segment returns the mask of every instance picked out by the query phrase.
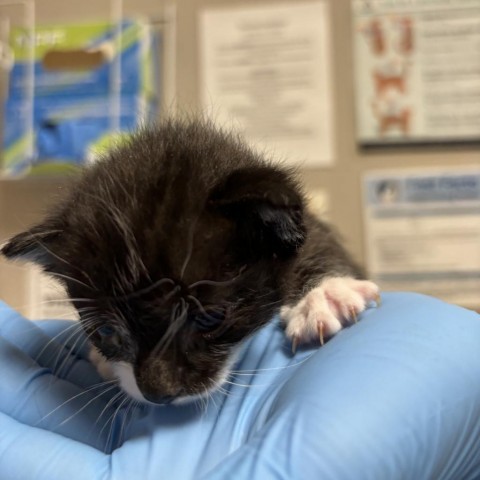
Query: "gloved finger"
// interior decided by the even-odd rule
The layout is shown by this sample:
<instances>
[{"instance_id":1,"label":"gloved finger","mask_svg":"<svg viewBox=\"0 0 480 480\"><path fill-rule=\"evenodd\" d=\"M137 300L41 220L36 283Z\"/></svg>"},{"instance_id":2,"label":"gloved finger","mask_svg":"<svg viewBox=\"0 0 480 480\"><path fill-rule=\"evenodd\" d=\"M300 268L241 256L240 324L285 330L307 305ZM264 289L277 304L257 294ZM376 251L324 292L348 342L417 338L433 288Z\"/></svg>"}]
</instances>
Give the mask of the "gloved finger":
<instances>
[{"instance_id":1,"label":"gloved finger","mask_svg":"<svg viewBox=\"0 0 480 480\"><path fill-rule=\"evenodd\" d=\"M81 350L87 343L79 324L74 322L51 338L34 322L27 320L6 305L0 304L0 335L18 348L42 367L49 368L57 376L65 379L82 387L86 387L101 380L95 368L87 361L83 360L85 354L77 355L77 350Z\"/></svg>"},{"instance_id":2,"label":"gloved finger","mask_svg":"<svg viewBox=\"0 0 480 480\"><path fill-rule=\"evenodd\" d=\"M65 380L53 376L48 368L41 367L20 349L3 338L0 338L0 411L25 424L56 432L70 438L75 439L103 450L112 448L112 442L121 442L121 438L114 437L114 427L120 420L128 403L125 393L120 392L114 382L103 382L84 388Z\"/></svg>"},{"instance_id":3,"label":"gloved finger","mask_svg":"<svg viewBox=\"0 0 480 480\"><path fill-rule=\"evenodd\" d=\"M35 325L36 325L51 338L55 337L58 343L62 343L66 342L70 348L74 345L77 335L80 336L85 335L82 328L78 328L78 334L74 334L73 330L75 325L79 326L79 322L75 320L62 320L56 319L54 320L39 320L35 321ZM90 342L79 342L74 349L77 357L88 360L90 349ZM73 338L69 340L67 337L69 332L73 334Z\"/></svg>"},{"instance_id":4,"label":"gloved finger","mask_svg":"<svg viewBox=\"0 0 480 480\"><path fill-rule=\"evenodd\" d=\"M480 471L480 454L478 448L480 425L480 317L476 314L431 298L408 294L387 294L381 308L368 310L359 324L340 333L301 366L279 390L262 427L244 444L202 478L210 480L228 478L230 472L235 471L235 478L279 478L365 479L370 478L393 479L404 478L427 479L478 478Z\"/></svg>"},{"instance_id":5,"label":"gloved finger","mask_svg":"<svg viewBox=\"0 0 480 480\"><path fill-rule=\"evenodd\" d=\"M25 425L9 417L5 414L0 413L0 474L0 478L15 480L33 479L40 480L81 480L86 479L101 480L110 478L109 456L104 454L96 449L65 437L61 435Z\"/></svg>"}]
</instances>

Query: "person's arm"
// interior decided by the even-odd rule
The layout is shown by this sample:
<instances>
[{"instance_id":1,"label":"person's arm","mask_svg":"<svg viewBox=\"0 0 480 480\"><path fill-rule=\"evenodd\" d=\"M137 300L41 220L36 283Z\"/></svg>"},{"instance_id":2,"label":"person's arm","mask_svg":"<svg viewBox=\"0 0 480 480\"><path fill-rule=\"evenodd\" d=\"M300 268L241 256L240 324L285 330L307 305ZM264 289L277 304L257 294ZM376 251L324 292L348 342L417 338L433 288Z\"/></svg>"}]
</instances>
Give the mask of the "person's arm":
<instances>
[{"instance_id":1,"label":"person's arm","mask_svg":"<svg viewBox=\"0 0 480 480\"><path fill-rule=\"evenodd\" d=\"M349 479L436 479L455 480L477 478L480 472L480 317L474 313L427 297L411 294L385 294L380 308L366 310L358 324L341 332L323 347L302 348L294 356L277 321L265 327L246 343L229 382L204 404L150 408L132 404L115 388L100 395L94 386L101 381L80 347L83 339L63 330L72 323L30 323L4 305L0 310L0 478L13 479L154 479L162 478L197 479ZM63 346L66 339L78 354ZM50 341L61 329L65 333Z\"/></svg>"}]
</instances>

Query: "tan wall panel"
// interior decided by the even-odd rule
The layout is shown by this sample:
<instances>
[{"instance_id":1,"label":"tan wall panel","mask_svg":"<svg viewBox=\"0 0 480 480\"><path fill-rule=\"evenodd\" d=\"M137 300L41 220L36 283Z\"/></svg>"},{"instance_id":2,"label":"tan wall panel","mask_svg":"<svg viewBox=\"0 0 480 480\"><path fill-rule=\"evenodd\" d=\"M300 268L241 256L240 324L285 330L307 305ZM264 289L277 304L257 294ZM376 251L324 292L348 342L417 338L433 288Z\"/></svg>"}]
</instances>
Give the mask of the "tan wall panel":
<instances>
[{"instance_id":1,"label":"tan wall panel","mask_svg":"<svg viewBox=\"0 0 480 480\"><path fill-rule=\"evenodd\" d=\"M349 0L331 0L332 26L333 37L332 52L335 89L334 96L336 163L333 168L311 170L303 173L308 190L323 189L329 194L330 217L340 230L350 248L359 260L364 260L363 232L361 202L361 175L369 169L469 165L480 165L480 151L474 148L466 149L459 148L386 150L373 152L359 152L355 142L354 89L350 5ZM181 111L192 112L202 108L199 104L197 15L201 8L215 6L232 6L240 4L258 4L258 1L204 0L178 0L177 5L177 23L176 88L178 105ZM66 183L60 179L47 182L43 181L0 182L0 240L40 218L45 206L58 194L58 189ZM93 18L97 15L106 16L108 2L83 0L81 8L63 0L42 0L36 2L38 22L42 23ZM0 297L17 306L22 302L22 279L0 264ZM166 3L150 0L140 0L135 2L125 1L127 14L132 12L160 16Z\"/></svg>"}]
</instances>

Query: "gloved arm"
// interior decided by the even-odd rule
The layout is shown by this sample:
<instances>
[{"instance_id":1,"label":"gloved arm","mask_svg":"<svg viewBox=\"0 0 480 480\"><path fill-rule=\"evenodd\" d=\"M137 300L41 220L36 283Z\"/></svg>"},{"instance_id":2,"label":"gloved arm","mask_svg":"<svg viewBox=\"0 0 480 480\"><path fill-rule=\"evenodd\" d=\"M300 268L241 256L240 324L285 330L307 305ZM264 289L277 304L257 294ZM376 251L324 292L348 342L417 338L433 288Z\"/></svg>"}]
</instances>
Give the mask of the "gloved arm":
<instances>
[{"instance_id":1,"label":"gloved arm","mask_svg":"<svg viewBox=\"0 0 480 480\"><path fill-rule=\"evenodd\" d=\"M202 404L156 407L134 405L111 384L99 385L101 380L86 359L84 337L75 334L74 324L62 322L30 323L5 306L0 311L0 479L156 479L160 478L197 479L364 479L466 479L480 476L480 317L476 314L427 297L411 294L384 294L382 307L366 310L358 324L341 332L323 347L301 348L294 357L277 321L262 329L244 345L233 375L222 389Z\"/></svg>"}]
</instances>

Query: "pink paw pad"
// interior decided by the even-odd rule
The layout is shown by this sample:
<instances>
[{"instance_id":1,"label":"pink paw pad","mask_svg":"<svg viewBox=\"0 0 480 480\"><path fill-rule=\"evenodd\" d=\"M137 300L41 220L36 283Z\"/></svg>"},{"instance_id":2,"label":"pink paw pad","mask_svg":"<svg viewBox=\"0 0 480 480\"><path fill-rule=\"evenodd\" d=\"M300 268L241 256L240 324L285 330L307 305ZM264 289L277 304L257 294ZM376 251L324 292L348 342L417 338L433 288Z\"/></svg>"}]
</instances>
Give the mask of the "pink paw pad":
<instances>
[{"instance_id":1,"label":"pink paw pad","mask_svg":"<svg viewBox=\"0 0 480 480\"><path fill-rule=\"evenodd\" d=\"M378 286L373 282L365 280L358 280L351 277L327 277L318 286L309 292L295 305L282 307L280 314L286 326L286 334L292 341L292 348L294 352L298 343L306 343L318 339L322 345L325 338L331 337L349 323L357 321L357 316L367 307L370 302L374 301L379 305L380 299Z\"/></svg>"}]
</instances>

